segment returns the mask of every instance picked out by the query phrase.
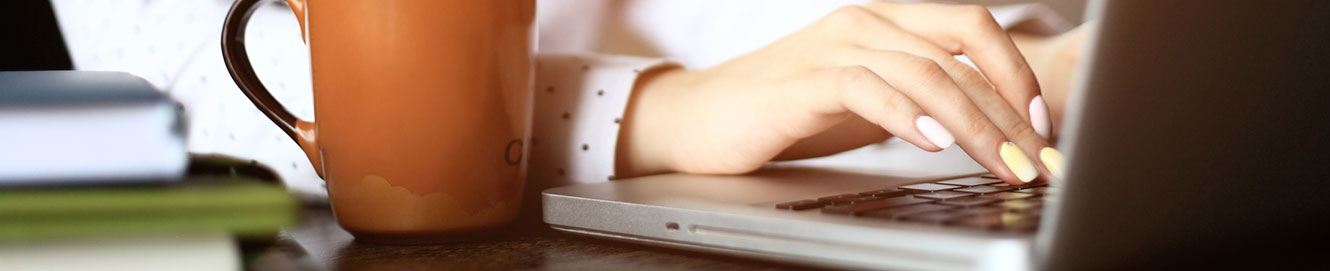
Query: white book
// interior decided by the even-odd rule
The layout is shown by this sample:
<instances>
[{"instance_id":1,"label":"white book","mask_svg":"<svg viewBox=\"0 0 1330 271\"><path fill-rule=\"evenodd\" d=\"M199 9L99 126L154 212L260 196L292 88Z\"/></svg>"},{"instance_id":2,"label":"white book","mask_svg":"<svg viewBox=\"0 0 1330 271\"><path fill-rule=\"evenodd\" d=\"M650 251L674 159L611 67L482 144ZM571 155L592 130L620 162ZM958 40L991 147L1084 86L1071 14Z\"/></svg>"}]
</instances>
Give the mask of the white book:
<instances>
[{"instance_id":1,"label":"white book","mask_svg":"<svg viewBox=\"0 0 1330 271\"><path fill-rule=\"evenodd\" d=\"M182 111L177 104L142 79L123 72L63 71L34 71L30 72L0 72L0 185L29 185L146 182L162 182L176 180L184 174L188 161L183 128Z\"/></svg>"},{"instance_id":2,"label":"white book","mask_svg":"<svg viewBox=\"0 0 1330 271\"><path fill-rule=\"evenodd\" d=\"M131 270L135 271L176 270L219 271L240 270L242 263L240 249L231 235L224 233L199 233L201 234L123 237L81 240L63 240L35 241L15 243L0 243L0 270L28 270L32 271L51 270Z\"/></svg>"}]
</instances>

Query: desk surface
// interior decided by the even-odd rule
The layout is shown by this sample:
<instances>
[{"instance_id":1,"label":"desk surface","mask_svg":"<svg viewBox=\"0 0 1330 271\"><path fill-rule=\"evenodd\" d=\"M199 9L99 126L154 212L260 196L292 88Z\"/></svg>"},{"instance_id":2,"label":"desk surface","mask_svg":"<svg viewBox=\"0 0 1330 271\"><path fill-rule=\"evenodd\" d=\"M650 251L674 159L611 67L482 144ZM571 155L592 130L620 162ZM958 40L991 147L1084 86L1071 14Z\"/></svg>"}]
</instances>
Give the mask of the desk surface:
<instances>
[{"instance_id":1,"label":"desk surface","mask_svg":"<svg viewBox=\"0 0 1330 271\"><path fill-rule=\"evenodd\" d=\"M406 246L359 243L337 225L327 207L307 207L301 224L287 229L272 246L245 248L250 259L248 270L362 270L436 270L445 269L478 270L541 269L572 270L664 270L677 269L700 270L805 270L810 268L747 259L603 240L561 232L551 229L536 216L524 214L521 218L498 231L497 236L482 240L450 244Z\"/></svg>"},{"instance_id":2,"label":"desk surface","mask_svg":"<svg viewBox=\"0 0 1330 271\"><path fill-rule=\"evenodd\" d=\"M306 208L302 223L285 231L275 246L247 248L247 253L254 253L249 270L340 270L377 269L396 270L440 269L483 270L504 269L642 270L807 270L811 267L777 263L598 239L556 231L541 221L536 211L540 210L537 188L528 193L518 220L500 230L501 234L488 239L461 243L423 246L401 246L358 243L335 223L327 206ZM871 162L877 167L900 176L932 176L958 172L977 172L983 170L958 149L950 149L942 155L907 155L913 152L924 152L904 142L892 142L835 156L786 164L816 166L822 163L849 165Z\"/></svg>"}]
</instances>

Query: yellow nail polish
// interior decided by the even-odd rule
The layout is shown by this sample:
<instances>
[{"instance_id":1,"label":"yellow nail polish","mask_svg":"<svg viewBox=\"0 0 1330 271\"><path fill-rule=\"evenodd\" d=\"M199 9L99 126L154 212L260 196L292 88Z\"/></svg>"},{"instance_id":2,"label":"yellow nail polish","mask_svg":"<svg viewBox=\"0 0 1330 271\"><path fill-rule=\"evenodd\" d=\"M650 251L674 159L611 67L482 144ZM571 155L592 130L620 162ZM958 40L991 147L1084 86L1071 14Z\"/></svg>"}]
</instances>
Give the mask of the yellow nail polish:
<instances>
[{"instance_id":1,"label":"yellow nail polish","mask_svg":"<svg viewBox=\"0 0 1330 271\"><path fill-rule=\"evenodd\" d=\"M1011 142L1004 142L1000 147L999 154L1003 161L1011 171L1020 180L1027 183L1031 181L1039 174L1033 163L1023 152L1018 146Z\"/></svg>"},{"instance_id":2,"label":"yellow nail polish","mask_svg":"<svg viewBox=\"0 0 1330 271\"><path fill-rule=\"evenodd\" d=\"M1051 147L1045 147L1040 152L1040 158L1044 164L1044 165L1054 177L1062 178L1063 174L1063 155L1057 150Z\"/></svg>"}]
</instances>

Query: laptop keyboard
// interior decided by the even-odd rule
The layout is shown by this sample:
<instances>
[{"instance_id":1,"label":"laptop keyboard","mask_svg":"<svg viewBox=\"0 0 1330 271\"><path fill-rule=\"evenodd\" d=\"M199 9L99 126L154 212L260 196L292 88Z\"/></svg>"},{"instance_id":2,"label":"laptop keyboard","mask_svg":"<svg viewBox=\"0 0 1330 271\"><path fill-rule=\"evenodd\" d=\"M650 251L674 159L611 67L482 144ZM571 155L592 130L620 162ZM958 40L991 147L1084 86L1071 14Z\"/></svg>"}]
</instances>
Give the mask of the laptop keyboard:
<instances>
[{"instance_id":1,"label":"laptop keyboard","mask_svg":"<svg viewBox=\"0 0 1330 271\"><path fill-rule=\"evenodd\" d=\"M954 227L963 227L999 231L1033 231L1037 229L1043 206L1049 195L1057 193L1057 188L1044 184L1010 185L1002 182L992 175L985 175L907 185L848 194L835 195L776 204L776 208L793 211L819 211L827 215L836 215L893 221Z\"/></svg>"}]
</instances>

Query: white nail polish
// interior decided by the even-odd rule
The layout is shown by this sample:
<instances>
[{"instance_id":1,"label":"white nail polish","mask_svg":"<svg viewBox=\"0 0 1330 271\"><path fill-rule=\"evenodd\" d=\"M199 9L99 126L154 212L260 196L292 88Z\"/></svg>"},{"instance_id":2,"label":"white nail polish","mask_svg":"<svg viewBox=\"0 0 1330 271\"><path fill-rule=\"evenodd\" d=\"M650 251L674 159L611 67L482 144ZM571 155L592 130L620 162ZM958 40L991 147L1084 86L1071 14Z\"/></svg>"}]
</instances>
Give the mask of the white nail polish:
<instances>
[{"instance_id":1,"label":"white nail polish","mask_svg":"<svg viewBox=\"0 0 1330 271\"><path fill-rule=\"evenodd\" d=\"M927 139L935 145L943 149L950 147L954 143L955 139L953 135L948 132L942 125L933 118L926 116L919 116L915 121L916 127L924 136Z\"/></svg>"},{"instance_id":2,"label":"white nail polish","mask_svg":"<svg viewBox=\"0 0 1330 271\"><path fill-rule=\"evenodd\" d=\"M1051 122L1049 114L1049 110L1044 100L1041 95L1040 95L1033 98L1029 105L1029 111L1031 125L1038 134L1045 138L1049 138L1051 134Z\"/></svg>"}]
</instances>

